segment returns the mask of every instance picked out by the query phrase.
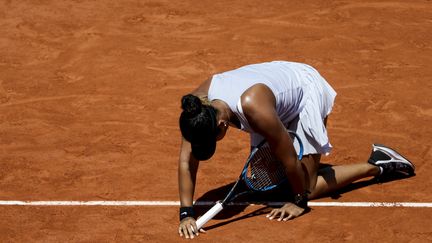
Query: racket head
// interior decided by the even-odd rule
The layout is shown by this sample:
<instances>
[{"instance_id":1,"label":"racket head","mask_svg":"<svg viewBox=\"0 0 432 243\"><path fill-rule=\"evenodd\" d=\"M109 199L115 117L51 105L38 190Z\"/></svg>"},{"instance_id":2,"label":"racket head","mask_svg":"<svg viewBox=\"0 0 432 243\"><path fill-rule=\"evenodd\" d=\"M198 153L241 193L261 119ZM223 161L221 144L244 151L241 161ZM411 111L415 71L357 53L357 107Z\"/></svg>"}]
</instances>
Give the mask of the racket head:
<instances>
[{"instance_id":1,"label":"racket head","mask_svg":"<svg viewBox=\"0 0 432 243\"><path fill-rule=\"evenodd\" d=\"M286 180L286 176L284 167L281 162L276 159L271 150L268 146L263 146L256 151L256 152L250 159L249 165L247 169L243 175L243 179L246 184L251 190L256 191L262 191L260 192L271 190L281 184Z\"/></svg>"},{"instance_id":2,"label":"racket head","mask_svg":"<svg viewBox=\"0 0 432 243\"><path fill-rule=\"evenodd\" d=\"M257 147L253 149L244 168L242 175L244 181L247 186L252 190L261 192L271 190L283 183L287 179L286 177L285 168L282 163L274 155L267 143L263 140ZM293 139L297 139L299 143L300 148L298 156L298 160L301 160L303 155L303 145L301 140L297 134L293 131L287 130L288 133L293 136Z\"/></svg>"}]
</instances>

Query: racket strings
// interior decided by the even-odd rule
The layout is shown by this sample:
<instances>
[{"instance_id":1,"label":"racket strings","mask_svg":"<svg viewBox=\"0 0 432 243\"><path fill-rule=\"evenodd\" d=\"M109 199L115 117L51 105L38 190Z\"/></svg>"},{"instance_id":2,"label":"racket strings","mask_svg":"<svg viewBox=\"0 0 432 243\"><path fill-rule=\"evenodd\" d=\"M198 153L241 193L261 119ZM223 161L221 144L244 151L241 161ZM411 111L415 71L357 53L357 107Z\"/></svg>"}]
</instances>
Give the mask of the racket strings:
<instances>
[{"instance_id":1,"label":"racket strings","mask_svg":"<svg viewBox=\"0 0 432 243\"><path fill-rule=\"evenodd\" d=\"M259 191L264 191L272 189L281 183L286 179L284 168L281 162L276 159L273 155L269 147L261 147L253 157L249 165L248 172L245 179L247 184L251 189Z\"/></svg>"}]
</instances>

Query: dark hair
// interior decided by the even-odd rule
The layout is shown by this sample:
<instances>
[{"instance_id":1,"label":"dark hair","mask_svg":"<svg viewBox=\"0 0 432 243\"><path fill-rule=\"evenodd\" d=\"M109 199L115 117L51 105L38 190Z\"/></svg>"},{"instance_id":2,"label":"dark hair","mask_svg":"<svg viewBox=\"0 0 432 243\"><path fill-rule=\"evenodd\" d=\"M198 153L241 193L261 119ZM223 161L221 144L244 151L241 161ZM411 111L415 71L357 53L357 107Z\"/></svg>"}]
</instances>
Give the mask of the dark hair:
<instances>
[{"instance_id":1,"label":"dark hair","mask_svg":"<svg viewBox=\"0 0 432 243\"><path fill-rule=\"evenodd\" d=\"M181 132L184 138L192 144L192 152L195 158L201 160L207 160L213 155L216 146L217 126L217 122L216 118L217 110L209 105L203 104L199 97L189 94L182 97L181 104L183 111L180 116L179 123Z\"/></svg>"}]
</instances>

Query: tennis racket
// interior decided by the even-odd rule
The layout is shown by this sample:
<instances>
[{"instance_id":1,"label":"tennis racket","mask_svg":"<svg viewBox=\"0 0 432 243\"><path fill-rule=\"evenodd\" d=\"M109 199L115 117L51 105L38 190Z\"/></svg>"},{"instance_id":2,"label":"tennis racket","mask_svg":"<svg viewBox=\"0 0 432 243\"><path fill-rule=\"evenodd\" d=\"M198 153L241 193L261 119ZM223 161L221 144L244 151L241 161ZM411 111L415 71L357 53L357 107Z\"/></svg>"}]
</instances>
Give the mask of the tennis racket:
<instances>
[{"instance_id":1,"label":"tennis racket","mask_svg":"<svg viewBox=\"0 0 432 243\"><path fill-rule=\"evenodd\" d=\"M264 139L251 151L240 175L233 187L222 201L218 201L215 205L196 221L196 223L198 230L201 228L216 215L230 202L231 202L236 198L247 193L256 192L262 192L271 190L275 188L286 180L286 176L284 166L276 159L267 143ZM300 147L298 158L301 161L303 154L303 145L301 140L295 132L286 130L298 140ZM248 190L239 191L240 186L242 183L247 186Z\"/></svg>"}]
</instances>

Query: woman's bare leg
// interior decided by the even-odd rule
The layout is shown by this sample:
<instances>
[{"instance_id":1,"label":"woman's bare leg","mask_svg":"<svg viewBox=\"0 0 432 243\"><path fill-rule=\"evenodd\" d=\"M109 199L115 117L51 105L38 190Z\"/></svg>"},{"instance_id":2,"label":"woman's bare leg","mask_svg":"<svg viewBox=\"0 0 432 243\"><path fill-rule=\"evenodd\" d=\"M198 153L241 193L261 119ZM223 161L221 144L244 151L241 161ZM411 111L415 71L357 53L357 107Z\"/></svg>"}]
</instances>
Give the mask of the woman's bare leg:
<instances>
[{"instance_id":1,"label":"woman's bare leg","mask_svg":"<svg viewBox=\"0 0 432 243\"><path fill-rule=\"evenodd\" d=\"M317 198L346 186L353 182L363 178L375 176L379 175L380 171L379 167L366 163L360 163L356 164L345 165L335 166L331 166L324 168L318 170L318 175L315 188L311 192L309 196L310 200L311 199Z\"/></svg>"},{"instance_id":2,"label":"woman's bare leg","mask_svg":"<svg viewBox=\"0 0 432 243\"><path fill-rule=\"evenodd\" d=\"M303 157L302 162L301 160L306 182L306 187L311 193L308 199L313 199L317 198L346 186L357 180L368 177L377 176L380 174L380 170L377 166L366 163L362 163L346 165L334 166L319 169L319 165L321 157L321 154L311 154ZM327 116L324 120L325 127L327 123Z\"/></svg>"}]
</instances>

